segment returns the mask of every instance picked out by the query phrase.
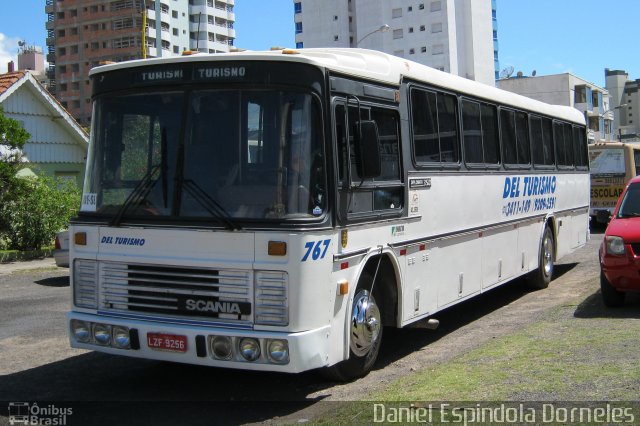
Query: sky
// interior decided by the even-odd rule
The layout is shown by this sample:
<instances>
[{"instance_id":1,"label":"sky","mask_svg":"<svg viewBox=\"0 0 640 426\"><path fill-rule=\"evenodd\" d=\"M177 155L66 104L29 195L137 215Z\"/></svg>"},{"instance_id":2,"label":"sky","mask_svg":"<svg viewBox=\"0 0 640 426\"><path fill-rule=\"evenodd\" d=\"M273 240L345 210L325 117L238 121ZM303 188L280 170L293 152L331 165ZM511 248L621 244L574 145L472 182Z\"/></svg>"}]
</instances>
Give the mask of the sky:
<instances>
[{"instance_id":1,"label":"sky","mask_svg":"<svg viewBox=\"0 0 640 426\"><path fill-rule=\"evenodd\" d=\"M524 75L531 75L535 69L537 76L569 72L599 86L604 87L604 69L625 70L631 79L640 79L640 0L497 0L497 12L500 69L512 66L516 72L522 71ZM236 18L236 47L254 50L268 49L273 46L294 47L293 0L236 0L234 9ZM45 0L0 0L3 6L0 13L0 73L6 72L8 60L17 58L18 40L24 40L29 45L41 46L46 53ZM408 5L430 0L402 0Z\"/></svg>"}]
</instances>

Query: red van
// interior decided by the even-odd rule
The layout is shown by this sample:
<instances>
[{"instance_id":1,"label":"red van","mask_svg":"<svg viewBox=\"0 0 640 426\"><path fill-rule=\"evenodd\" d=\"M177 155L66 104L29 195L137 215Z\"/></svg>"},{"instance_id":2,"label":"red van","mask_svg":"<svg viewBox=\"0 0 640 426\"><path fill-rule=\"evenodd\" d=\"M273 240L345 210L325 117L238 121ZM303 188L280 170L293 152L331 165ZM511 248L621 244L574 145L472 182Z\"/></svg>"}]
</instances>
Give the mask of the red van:
<instances>
[{"instance_id":1,"label":"red van","mask_svg":"<svg viewBox=\"0 0 640 426\"><path fill-rule=\"evenodd\" d=\"M599 255L601 272L600 277L602 297L605 305L611 307L624 305L625 292L640 291L640 176L629 181L618 201L610 222L605 232L604 238L599 250Z\"/></svg>"}]
</instances>

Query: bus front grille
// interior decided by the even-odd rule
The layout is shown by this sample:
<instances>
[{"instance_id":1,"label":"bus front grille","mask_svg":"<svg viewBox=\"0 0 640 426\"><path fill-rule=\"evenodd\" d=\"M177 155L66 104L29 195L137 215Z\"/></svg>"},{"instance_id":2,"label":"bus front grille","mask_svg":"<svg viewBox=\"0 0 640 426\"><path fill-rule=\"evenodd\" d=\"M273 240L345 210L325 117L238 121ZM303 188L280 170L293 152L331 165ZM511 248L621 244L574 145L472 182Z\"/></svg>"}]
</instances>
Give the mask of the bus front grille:
<instances>
[{"instance_id":1,"label":"bus front grille","mask_svg":"<svg viewBox=\"0 0 640 426\"><path fill-rule=\"evenodd\" d=\"M99 270L101 287L100 292L100 308L104 310L159 314L164 316L234 323L250 323L253 318L252 302L253 298L251 272L246 270L235 270L180 267L157 265L130 264L110 262L101 262Z\"/></svg>"}]
</instances>

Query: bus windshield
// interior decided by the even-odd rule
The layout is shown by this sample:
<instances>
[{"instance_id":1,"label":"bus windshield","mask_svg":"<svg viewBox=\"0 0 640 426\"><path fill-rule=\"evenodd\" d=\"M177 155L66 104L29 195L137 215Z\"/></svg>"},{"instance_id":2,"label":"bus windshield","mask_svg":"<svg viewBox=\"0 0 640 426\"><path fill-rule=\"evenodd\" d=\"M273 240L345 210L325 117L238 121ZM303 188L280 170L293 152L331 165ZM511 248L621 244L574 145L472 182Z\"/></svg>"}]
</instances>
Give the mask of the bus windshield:
<instances>
[{"instance_id":1,"label":"bus windshield","mask_svg":"<svg viewBox=\"0 0 640 426\"><path fill-rule=\"evenodd\" d=\"M623 148L610 148L608 149L590 149L590 155L591 159L590 166L592 175L618 175L620 174L624 175L626 171L625 165L624 152Z\"/></svg>"},{"instance_id":2,"label":"bus windshield","mask_svg":"<svg viewBox=\"0 0 640 426\"><path fill-rule=\"evenodd\" d=\"M196 90L187 92L161 91L124 95L103 94L95 101L92 137L81 212L110 217L117 222L124 219L194 219L209 220L232 228L240 220L314 218L322 216L326 209L326 182L318 99L308 93L275 90Z\"/></svg>"}]
</instances>

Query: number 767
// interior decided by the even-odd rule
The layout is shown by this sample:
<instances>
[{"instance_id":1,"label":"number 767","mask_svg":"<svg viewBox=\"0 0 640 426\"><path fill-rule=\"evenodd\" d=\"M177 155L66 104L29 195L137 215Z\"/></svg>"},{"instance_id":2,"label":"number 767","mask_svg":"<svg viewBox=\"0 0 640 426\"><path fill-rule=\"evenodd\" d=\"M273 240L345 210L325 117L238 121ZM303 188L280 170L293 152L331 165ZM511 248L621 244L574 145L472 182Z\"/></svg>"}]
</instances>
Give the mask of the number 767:
<instances>
[{"instance_id":1,"label":"number 767","mask_svg":"<svg viewBox=\"0 0 640 426\"><path fill-rule=\"evenodd\" d=\"M311 255L312 260L324 259L331 241L332 240L328 239L324 240L307 242L305 245L306 251L301 261L303 262L307 261L310 255ZM321 248L324 247L324 249Z\"/></svg>"}]
</instances>

